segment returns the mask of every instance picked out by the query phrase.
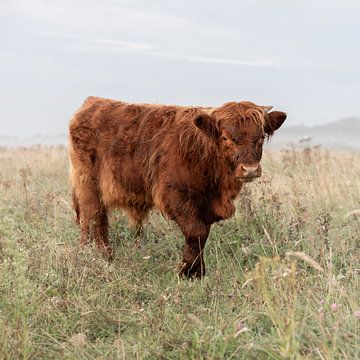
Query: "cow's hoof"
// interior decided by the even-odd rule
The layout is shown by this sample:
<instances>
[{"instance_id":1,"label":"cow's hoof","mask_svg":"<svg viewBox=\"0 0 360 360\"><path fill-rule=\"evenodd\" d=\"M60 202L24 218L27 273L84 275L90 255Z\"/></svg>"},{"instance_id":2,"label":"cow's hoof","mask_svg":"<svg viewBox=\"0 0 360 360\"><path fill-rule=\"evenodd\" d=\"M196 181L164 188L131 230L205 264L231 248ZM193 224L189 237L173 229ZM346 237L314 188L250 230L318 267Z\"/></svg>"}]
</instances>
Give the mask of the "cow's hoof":
<instances>
[{"instance_id":1,"label":"cow's hoof","mask_svg":"<svg viewBox=\"0 0 360 360\"><path fill-rule=\"evenodd\" d=\"M99 248L102 254L106 260L111 261L113 260L114 256L114 252L111 246L103 244L99 246Z\"/></svg>"},{"instance_id":2,"label":"cow's hoof","mask_svg":"<svg viewBox=\"0 0 360 360\"><path fill-rule=\"evenodd\" d=\"M194 264L190 264L183 262L181 265L179 273L179 277L189 279L197 278L199 279L205 276L205 268L204 264L200 264L196 265Z\"/></svg>"}]
</instances>

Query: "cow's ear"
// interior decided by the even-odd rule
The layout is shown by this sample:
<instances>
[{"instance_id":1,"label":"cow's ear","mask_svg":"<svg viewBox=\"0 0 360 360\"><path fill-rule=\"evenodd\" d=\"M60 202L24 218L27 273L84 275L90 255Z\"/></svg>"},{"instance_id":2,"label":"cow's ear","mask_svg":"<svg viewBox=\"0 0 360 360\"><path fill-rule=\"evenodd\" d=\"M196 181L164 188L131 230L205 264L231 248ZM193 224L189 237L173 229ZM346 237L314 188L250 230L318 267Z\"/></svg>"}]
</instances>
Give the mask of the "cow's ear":
<instances>
[{"instance_id":1,"label":"cow's ear","mask_svg":"<svg viewBox=\"0 0 360 360\"><path fill-rule=\"evenodd\" d=\"M273 112L268 112L265 117L265 123L264 130L269 136L273 135L274 131L281 127L281 126L287 118L287 114L283 112L279 111L271 111Z\"/></svg>"},{"instance_id":2,"label":"cow's ear","mask_svg":"<svg viewBox=\"0 0 360 360\"><path fill-rule=\"evenodd\" d=\"M216 140L220 137L220 133L216 122L215 119L205 113L200 113L202 114L199 114L195 117L194 122L195 126L198 128L209 137L212 139Z\"/></svg>"}]
</instances>

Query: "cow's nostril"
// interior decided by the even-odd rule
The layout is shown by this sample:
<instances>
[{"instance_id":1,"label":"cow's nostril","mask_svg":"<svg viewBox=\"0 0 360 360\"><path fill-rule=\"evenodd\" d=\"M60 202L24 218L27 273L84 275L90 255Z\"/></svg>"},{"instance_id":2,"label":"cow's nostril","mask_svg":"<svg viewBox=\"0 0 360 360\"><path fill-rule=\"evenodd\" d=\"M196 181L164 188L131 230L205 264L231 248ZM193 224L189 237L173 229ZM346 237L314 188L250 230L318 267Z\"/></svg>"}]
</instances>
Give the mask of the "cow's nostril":
<instances>
[{"instance_id":1,"label":"cow's nostril","mask_svg":"<svg viewBox=\"0 0 360 360\"><path fill-rule=\"evenodd\" d=\"M251 166L246 166L242 165L243 175L245 177L252 177L257 176L259 165Z\"/></svg>"},{"instance_id":2,"label":"cow's nostril","mask_svg":"<svg viewBox=\"0 0 360 360\"><path fill-rule=\"evenodd\" d=\"M248 171L256 171L258 168L258 166L242 166L243 170Z\"/></svg>"}]
</instances>

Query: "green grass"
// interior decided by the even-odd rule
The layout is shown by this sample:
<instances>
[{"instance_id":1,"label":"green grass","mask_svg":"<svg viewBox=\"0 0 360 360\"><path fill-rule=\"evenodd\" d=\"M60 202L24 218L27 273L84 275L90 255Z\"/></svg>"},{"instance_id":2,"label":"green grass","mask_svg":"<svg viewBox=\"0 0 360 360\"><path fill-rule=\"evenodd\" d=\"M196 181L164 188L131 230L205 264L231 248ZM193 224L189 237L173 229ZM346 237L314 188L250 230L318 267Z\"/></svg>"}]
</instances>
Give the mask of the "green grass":
<instances>
[{"instance_id":1,"label":"green grass","mask_svg":"<svg viewBox=\"0 0 360 360\"><path fill-rule=\"evenodd\" d=\"M213 226L206 249L207 276L201 281L178 280L177 270L184 241L179 230L155 212L150 217L140 244L134 239L121 212L113 212L111 219L111 240L116 254L113 262L107 262L91 247L82 249L77 246L79 234L71 207L68 177L68 160L65 148L0 149L0 359L280 359L360 359L360 255L360 154L327 152L318 150L281 152L266 154L263 161L264 175L259 181L247 185L238 201L238 211L232 220Z\"/></svg>"}]
</instances>

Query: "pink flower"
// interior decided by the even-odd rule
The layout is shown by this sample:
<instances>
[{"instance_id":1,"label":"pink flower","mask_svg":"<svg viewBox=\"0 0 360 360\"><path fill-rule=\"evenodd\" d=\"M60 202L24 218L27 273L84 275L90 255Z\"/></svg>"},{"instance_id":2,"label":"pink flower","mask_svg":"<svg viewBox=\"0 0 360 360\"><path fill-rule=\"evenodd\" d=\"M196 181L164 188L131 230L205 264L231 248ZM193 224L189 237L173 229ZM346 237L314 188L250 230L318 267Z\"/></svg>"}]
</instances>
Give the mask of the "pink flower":
<instances>
[{"instance_id":1,"label":"pink flower","mask_svg":"<svg viewBox=\"0 0 360 360\"><path fill-rule=\"evenodd\" d=\"M241 334L244 332L249 331L249 330L246 326L243 320L239 320L236 325L237 332L234 335L235 339L236 338Z\"/></svg>"},{"instance_id":2,"label":"pink flower","mask_svg":"<svg viewBox=\"0 0 360 360\"><path fill-rule=\"evenodd\" d=\"M236 325L236 329L237 331L241 331L242 329L246 327L244 322L243 320L239 320Z\"/></svg>"},{"instance_id":3,"label":"pink flower","mask_svg":"<svg viewBox=\"0 0 360 360\"><path fill-rule=\"evenodd\" d=\"M339 306L338 304L334 303L332 304L331 305L331 309L334 313L335 312L338 310Z\"/></svg>"},{"instance_id":4,"label":"pink flower","mask_svg":"<svg viewBox=\"0 0 360 360\"><path fill-rule=\"evenodd\" d=\"M355 318L360 318L360 310L358 310L354 312L353 315Z\"/></svg>"}]
</instances>

